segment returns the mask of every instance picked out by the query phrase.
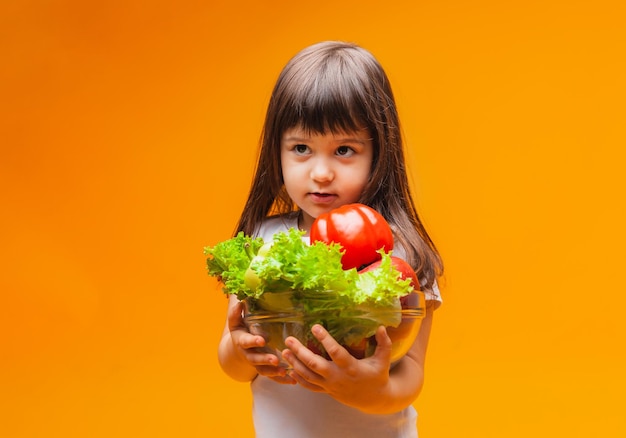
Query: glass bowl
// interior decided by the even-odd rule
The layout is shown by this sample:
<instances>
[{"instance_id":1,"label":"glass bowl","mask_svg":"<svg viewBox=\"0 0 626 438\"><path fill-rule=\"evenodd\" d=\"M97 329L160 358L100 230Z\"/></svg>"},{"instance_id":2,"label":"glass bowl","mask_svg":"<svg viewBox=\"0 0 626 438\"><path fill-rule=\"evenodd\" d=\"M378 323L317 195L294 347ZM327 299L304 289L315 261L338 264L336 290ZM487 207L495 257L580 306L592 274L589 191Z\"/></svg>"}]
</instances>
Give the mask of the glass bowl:
<instances>
[{"instance_id":1,"label":"glass bowl","mask_svg":"<svg viewBox=\"0 0 626 438\"><path fill-rule=\"evenodd\" d=\"M266 292L258 298L245 298L244 303L244 321L250 332L263 337L267 344L261 350L274 354L279 358L280 366L290 367L282 358L281 351L286 348L284 341L289 336L293 336L315 353L330 359L324 348L311 333L311 327L319 322L343 346L357 359L369 357L374 353L376 347L375 332L380 325L384 325L392 342L391 362L394 363L405 355L415 340L425 313L425 303L424 294L419 290L401 298L397 306L385 307L373 305L354 305L345 298L331 291L315 292L290 290L278 292Z\"/></svg>"}]
</instances>

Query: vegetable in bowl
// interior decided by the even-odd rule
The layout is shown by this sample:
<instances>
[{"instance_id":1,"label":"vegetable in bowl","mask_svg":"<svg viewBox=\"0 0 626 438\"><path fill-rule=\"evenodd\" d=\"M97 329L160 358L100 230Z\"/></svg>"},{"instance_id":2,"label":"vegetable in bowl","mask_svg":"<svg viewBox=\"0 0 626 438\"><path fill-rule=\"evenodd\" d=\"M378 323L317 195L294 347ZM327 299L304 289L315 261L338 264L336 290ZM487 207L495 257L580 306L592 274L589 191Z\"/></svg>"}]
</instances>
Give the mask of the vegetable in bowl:
<instances>
[{"instance_id":1,"label":"vegetable in bowl","mask_svg":"<svg viewBox=\"0 0 626 438\"><path fill-rule=\"evenodd\" d=\"M405 354L415 338L425 309L423 293L419 289L415 273L407 263L392 255L392 249L381 248L368 256L367 265L345 268L345 254L357 247L344 247L336 235L332 241L316 240L309 244L302 239L304 232L293 229L275 234L271 242L265 242L262 238L246 236L242 233L205 250L209 275L220 278L223 283L223 293L236 295L244 304L244 319L250 331L266 338L266 349L279 356L287 336L294 336L313 351L328 358L322 346L311 334L311 327L318 323L323 325L335 339L357 358L367 357L373 353L375 346L374 334L380 325L386 326L392 341L392 363Z\"/></svg>"}]
</instances>

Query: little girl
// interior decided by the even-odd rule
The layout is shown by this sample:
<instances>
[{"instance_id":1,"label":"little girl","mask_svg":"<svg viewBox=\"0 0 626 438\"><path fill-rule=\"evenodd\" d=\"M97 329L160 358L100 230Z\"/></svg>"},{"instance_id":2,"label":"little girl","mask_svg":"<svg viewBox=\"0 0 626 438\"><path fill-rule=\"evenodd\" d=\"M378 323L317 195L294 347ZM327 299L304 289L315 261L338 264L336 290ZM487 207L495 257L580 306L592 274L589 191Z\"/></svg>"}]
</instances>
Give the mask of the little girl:
<instances>
[{"instance_id":1,"label":"little girl","mask_svg":"<svg viewBox=\"0 0 626 438\"><path fill-rule=\"evenodd\" d=\"M396 105L387 76L375 58L367 51L355 45L341 42L322 42L304 49L289 61L279 76L269 103L263 131L260 154L253 183L237 229L248 235L261 236L268 242L276 232L296 227L308 233L316 216L343 205L357 202L369 205L385 217L394 232L394 254L408 261L416 271L427 300L427 310L418 335L409 352L391 368L390 363L390 340L383 326L376 333L377 348L373 356L359 360L353 357L333 339L323 327L317 325L311 330L333 359L328 360L312 352L294 338L288 337L283 357L291 366L289 370L279 366L277 356L259 351L264 344L263 338L251 334L243 324L241 303L230 294L227 319L218 354L220 363L225 372L234 379L251 383L253 398L253 418L257 438L417 437L416 412L412 405L423 385L425 356L434 310L441 301L436 281L443 271L442 262L417 213L409 188Z\"/></svg>"}]
</instances>

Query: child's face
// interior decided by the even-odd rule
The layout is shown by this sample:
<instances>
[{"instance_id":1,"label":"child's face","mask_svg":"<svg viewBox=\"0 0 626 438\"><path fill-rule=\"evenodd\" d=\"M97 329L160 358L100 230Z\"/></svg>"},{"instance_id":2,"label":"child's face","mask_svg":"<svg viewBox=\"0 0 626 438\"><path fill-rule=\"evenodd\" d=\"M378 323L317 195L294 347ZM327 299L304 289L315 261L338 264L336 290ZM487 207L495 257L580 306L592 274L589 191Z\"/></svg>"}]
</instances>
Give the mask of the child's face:
<instances>
[{"instance_id":1,"label":"child's face","mask_svg":"<svg viewBox=\"0 0 626 438\"><path fill-rule=\"evenodd\" d=\"M349 133L336 133L322 134L308 133L297 127L286 131L282 137L281 146L281 163L284 182L287 193L303 212L303 219L300 227L308 232L315 218L319 215L346 204L357 202L369 179L373 157L373 142L367 129Z\"/></svg>"}]
</instances>

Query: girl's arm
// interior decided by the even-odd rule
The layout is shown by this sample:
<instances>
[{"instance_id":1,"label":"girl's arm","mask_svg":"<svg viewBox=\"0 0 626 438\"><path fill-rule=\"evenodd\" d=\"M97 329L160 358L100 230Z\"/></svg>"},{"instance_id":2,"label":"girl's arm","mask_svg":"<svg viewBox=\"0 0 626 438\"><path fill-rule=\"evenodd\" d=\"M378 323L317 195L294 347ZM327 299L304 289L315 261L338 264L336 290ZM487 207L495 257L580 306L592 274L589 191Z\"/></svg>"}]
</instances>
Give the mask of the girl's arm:
<instances>
[{"instance_id":1,"label":"girl's arm","mask_svg":"<svg viewBox=\"0 0 626 438\"><path fill-rule=\"evenodd\" d=\"M260 336L251 334L245 326L242 315L242 303L232 294L228 301L227 319L218 349L218 358L220 365L227 375L238 381L251 381L259 374L265 375L280 383L296 383L287 375L283 367L278 367L278 358L274 355L261 352L257 348L265 346L265 340Z\"/></svg>"},{"instance_id":2,"label":"girl's arm","mask_svg":"<svg viewBox=\"0 0 626 438\"><path fill-rule=\"evenodd\" d=\"M376 332L377 347L373 356L359 360L353 357L342 347L320 326L315 326L313 332L317 339L322 343L333 360L329 361L309 350L294 338L289 338L286 343L290 349L283 352L283 356L294 368L290 374L299 384L315 392L326 392L338 401L368 413L385 414L397 412L409 406L418 396L423 386L425 357L432 324L433 310L431 306L427 306L426 314L421 323L419 334L407 354L390 370L391 341L383 326Z\"/></svg>"}]
</instances>

